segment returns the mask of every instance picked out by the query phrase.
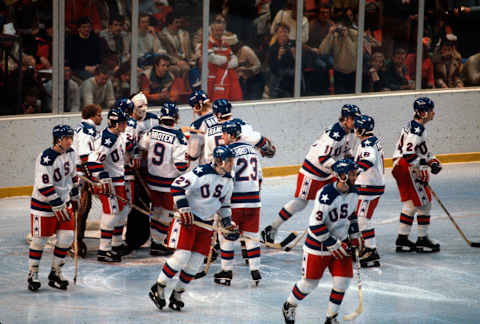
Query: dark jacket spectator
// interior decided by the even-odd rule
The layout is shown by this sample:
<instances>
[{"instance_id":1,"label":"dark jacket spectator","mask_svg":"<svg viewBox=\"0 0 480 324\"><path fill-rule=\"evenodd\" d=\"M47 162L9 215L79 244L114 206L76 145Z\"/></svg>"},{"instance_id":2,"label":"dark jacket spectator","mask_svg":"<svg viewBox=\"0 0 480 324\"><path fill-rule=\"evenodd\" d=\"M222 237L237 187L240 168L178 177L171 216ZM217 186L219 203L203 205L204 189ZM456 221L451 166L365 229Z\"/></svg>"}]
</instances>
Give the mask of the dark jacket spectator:
<instances>
[{"instance_id":1,"label":"dark jacket spectator","mask_svg":"<svg viewBox=\"0 0 480 324\"><path fill-rule=\"evenodd\" d=\"M270 93L270 97L274 98L293 97L295 59L294 57L295 45L294 41L289 40L288 35L289 29L287 25L279 24L275 33L276 37L276 42L268 49L268 65L271 73L269 87Z\"/></svg>"},{"instance_id":2,"label":"dark jacket spectator","mask_svg":"<svg viewBox=\"0 0 480 324\"><path fill-rule=\"evenodd\" d=\"M397 48L395 51L391 61L387 64L386 68L385 77L386 86L391 90L403 90L414 89L414 83L410 79L408 75L405 63L406 59L406 51L401 48Z\"/></svg>"}]
</instances>

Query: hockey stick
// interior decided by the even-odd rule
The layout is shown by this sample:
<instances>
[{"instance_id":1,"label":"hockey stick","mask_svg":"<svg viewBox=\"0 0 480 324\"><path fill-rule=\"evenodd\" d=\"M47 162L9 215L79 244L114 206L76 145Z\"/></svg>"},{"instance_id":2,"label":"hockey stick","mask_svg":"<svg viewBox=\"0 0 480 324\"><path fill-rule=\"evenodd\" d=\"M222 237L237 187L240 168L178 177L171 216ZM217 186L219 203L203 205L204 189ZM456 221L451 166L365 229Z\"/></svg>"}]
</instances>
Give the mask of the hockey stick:
<instances>
[{"instance_id":1,"label":"hockey stick","mask_svg":"<svg viewBox=\"0 0 480 324\"><path fill-rule=\"evenodd\" d=\"M292 246L288 246L285 248L285 252L286 250L287 252L292 250L303 238L306 234L308 230L309 229L305 229L302 235L296 239L294 243L293 242Z\"/></svg>"},{"instance_id":2,"label":"hockey stick","mask_svg":"<svg viewBox=\"0 0 480 324\"><path fill-rule=\"evenodd\" d=\"M214 231L211 244L207 258L207 262L203 270L195 275L195 279L199 279L207 275L209 270L210 265L212 261L212 258L214 247L216 243L217 238L216 237L217 233L218 232Z\"/></svg>"},{"instance_id":3,"label":"hockey stick","mask_svg":"<svg viewBox=\"0 0 480 324\"><path fill-rule=\"evenodd\" d=\"M288 236L278 243L273 243L265 242L257 238L252 237L242 234L241 237L252 240L264 245L269 248L278 249L285 249L285 251L290 251L285 248L285 247L297 237L297 233L295 232L291 232Z\"/></svg>"},{"instance_id":4,"label":"hockey stick","mask_svg":"<svg viewBox=\"0 0 480 324\"><path fill-rule=\"evenodd\" d=\"M73 212L74 222L74 275L73 279L74 285L76 285L78 274L78 227L77 229L78 223L78 212L74 207L74 214Z\"/></svg>"},{"instance_id":5,"label":"hockey stick","mask_svg":"<svg viewBox=\"0 0 480 324\"><path fill-rule=\"evenodd\" d=\"M343 319L347 321L353 320L361 314L363 310L363 303L362 288L362 284L360 276L360 272L359 249L355 249L355 255L356 259L355 260L354 273L357 283L359 299L359 304L357 308L353 313L345 315Z\"/></svg>"},{"instance_id":6,"label":"hockey stick","mask_svg":"<svg viewBox=\"0 0 480 324\"><path fill-rule=\"evenodd\" d=\"M429 184L426 185L434 197L435 199L447 215L456 228L457 230L469 246L479 248L480 246L480 242L471 242L465 235L449 212L436 194L433 190Z\"/></svg>"}]
</instances>

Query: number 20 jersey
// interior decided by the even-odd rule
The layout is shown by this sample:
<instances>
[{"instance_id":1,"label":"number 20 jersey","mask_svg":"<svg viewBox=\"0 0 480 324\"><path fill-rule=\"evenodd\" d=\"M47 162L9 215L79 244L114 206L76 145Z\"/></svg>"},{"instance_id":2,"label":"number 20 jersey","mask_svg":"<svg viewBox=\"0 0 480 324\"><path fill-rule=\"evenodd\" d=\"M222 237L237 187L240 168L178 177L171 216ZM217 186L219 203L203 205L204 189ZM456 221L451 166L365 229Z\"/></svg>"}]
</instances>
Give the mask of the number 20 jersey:
<instances>
[{"instance_id":1,"label":"number 20 jersey","mask_svg":"<svg viewBox=\"0 0 480 324\"><path fill-rule=\"evenodd\" d=\"M397 142L393 156L394 162L400 158L405 158L409 165L418 166L421 159L425 159L427 162L434 158L433 154L429 152L426 142L426 131L424 126L413 119L404 127L402 129L399 140Z\"/></svg>"}]
</instances>

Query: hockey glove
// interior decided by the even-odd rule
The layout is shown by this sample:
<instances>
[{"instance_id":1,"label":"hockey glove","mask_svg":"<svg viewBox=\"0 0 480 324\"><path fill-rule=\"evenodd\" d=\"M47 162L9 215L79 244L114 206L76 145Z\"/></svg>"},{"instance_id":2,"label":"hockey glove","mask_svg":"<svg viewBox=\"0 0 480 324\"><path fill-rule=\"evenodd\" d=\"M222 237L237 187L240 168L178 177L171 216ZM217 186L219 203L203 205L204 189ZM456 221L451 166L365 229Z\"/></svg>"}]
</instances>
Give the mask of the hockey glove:
<instances>
[{"instance_id":1,"label":"hockey glove","mask_svg":"<svg viewBox=\"0 0 480 324\"><path fill-rule=\"evenodd\" d=\"M327 248L328 250L332 255L335 259L339 259L340 260L349 255L348 251L347 253L348 248L347 244L338 240L337 241L335 244L328 247Z\"/></svg>"},{"instance_id":2,"label":"hockey glove","mask_svg":"<svg viewBox=\"0 0 480 324\"><path fill-rule=\"evenodd\" d=\"M101 194L103 194L108 195L113 193L114 192L113 190L112 179L110 178L102 178L98 183L97 182L93 188L94 189L94 193L98 195Z\"/></svg>"},{"instance_id":3,"label":"hockey glove","mask_svg":"<svg viewBox=\"0 0 480 324\"><path fill-rule=\"evenodd\" d=\"M66 203L61 204L63 205L56 206L52 206L52 210L54 213L59 223L60 222L66 222L70 220L71 218L71 209L69 210Z\"/></svg>"},{"instance_id":4,"label":"hockey glove","mask_svg":"<svg viewBox=\"0 0 480 324\"><path fill-rule=\"evenodd\" d=\"M223 235L227 240L234 241L238 240L240 236L240 233L238 227L231 219L231 217L225 217L220 220L224 229L229 232L224 232Z\"/></svg>"},{"instance_id":5,"label":"hockey glove","mask_svg":"<svg viewBox=\"0 0 480 324\"><path fill-rule=\"evenodd\" d=\"M193 216L191 212L191 207L183 207L178 209L179 217L180 215L180 220L183 225L191 225L193 222Z\"/></svg>"},{"instance_id":6,"label":"hockey glove","mask_svg":"<svg viewBox=\"0 0 480 324\"><path fill-rule=\"evenodd\" d=\"M350 240L350 246L352 250L357 248L360 253L363 249L364 245L364 241L362 236L360 235L353 237Z\"/></svg>"},{"instance_id":7,"label":"hockey glove","mask_svg":"<svg viewBox=\"0 0 480 324\"><path fill-rule=\"evenodd\" d=\"M431 173L436 175L437 174L442 170L442 167L440 163L441 162L436 159L432 159L429 163L431 169Z\"/></svg>"},{"instance_id":8,"label":"hockey glove","mask_svg":"<svg viewBox=\"0 0 480 324\"><path fill-rule=\"evenodd\" d=\"M266 142L260 149L260 152L263 157L272 158L273 158L276 152L276 148L271 142L268 138L265 138Z\"/></svg>"}]
</instances>

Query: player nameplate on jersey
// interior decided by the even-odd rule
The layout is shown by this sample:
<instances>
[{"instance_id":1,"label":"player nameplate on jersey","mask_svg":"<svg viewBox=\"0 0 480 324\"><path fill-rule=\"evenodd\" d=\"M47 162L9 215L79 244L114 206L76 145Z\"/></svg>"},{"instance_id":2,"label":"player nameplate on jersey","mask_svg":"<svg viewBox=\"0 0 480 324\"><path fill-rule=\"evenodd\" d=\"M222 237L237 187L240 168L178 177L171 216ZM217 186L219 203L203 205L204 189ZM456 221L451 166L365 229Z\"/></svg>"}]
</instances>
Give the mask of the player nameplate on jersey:
<instances>
[{"instance_id":1,"label":"player nameplate on jersey","mask_svg":"<svg viewBox=\"0 0 480 324\"><path fill-rule=\"evenodd\" d=\"M218 122L214 116L207 118L205 121L206 124L209 128L214 126L219 123Z\"/></svg>"},{"instance_id":2,"label":"player nameplate on jersey","mask_svg":"<svg viewBox=\"0 0 480 324\"><path fill-rule=\"evenodd\" d=\"M222 125L218 125L208 128L208 134L209 136L217 134L221 134L222 132Z\"/></svg>"},{"instance_id":3,"label":"player nameplate on jersey","mask_svg":"<svg viewBox=\"0 0 480 324\"><path fill-rule=\"evenodd\" d=\"M256 154L254 147L250 146L239 146L241 147L237 147L233 148L234 152L235 152L235 156L245 155L250 154Z\"/></svg>"},{"instance_id":4,"label":"player nameplate on jersey","mask_svg":"<svg viewBox=\"0 0 480 324\"><path fill-rule=\"evenodd\" d=\"M167 143L173 144L175 139L175 135L168 133L156 130L152 130L151 137L152 139L160 141Z\"/></svg>"}]
</instances>

